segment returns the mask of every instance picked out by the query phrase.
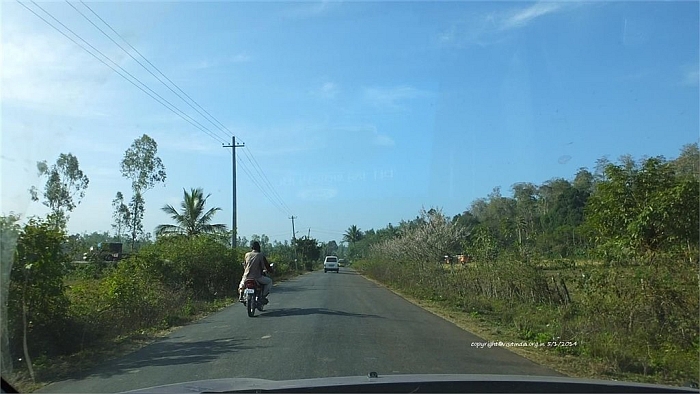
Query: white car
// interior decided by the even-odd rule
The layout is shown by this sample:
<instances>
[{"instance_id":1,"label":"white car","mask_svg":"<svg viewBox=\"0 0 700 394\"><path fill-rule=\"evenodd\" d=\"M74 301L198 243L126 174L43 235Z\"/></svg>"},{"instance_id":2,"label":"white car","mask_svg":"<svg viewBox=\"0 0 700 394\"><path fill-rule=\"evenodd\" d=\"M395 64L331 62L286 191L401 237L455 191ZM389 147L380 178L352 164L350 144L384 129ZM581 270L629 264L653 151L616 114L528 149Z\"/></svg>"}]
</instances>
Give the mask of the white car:
<instances>
[{"instance_id":1,"label":"white car","mask_svg":"<svg viewBox=\"0 0 700 394\"><path fill-rule=\"evenodd\" d=\"M329 271L335 271L337 274L339 271L338 259L337 256L326 256L324 262L324 273L326 273Z\"/></svg>"}]
</instances>

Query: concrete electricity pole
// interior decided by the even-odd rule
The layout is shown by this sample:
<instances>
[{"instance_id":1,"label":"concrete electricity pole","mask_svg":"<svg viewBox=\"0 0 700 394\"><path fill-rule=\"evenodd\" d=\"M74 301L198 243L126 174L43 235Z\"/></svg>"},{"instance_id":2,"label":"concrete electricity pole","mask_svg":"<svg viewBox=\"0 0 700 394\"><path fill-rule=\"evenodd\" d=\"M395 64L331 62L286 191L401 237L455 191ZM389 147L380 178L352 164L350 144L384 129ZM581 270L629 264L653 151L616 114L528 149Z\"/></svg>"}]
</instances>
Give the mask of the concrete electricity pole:
<instances>
[{"instance_id":1,"label":"concrete electricity pole","mask_svg":"<svg viewBox=\"0 0 700 394\"><path fill-rule=\"evenodd\" d=\"M232 249L236 248L237 229L236 206L236 161L235 148L238 148L246 146L243 144L236 144L235 140L235 136L232 136L232 141L231 145L223 145L224 148L232 148Z\"/></svg>"},{"instance_id":2,"label":"concrete electricity pole","mask_svg":"<svg viewBox=\"0 0 700 394\"><path fill-rule=\"evenodd\" d=\"M295 242L295 233L296 235L294 224L294 219L298 218L294 216L291 216L290 218L292 222L292 231L293 229L292 238L292 246L294 251L294 255L295 269L296 270L298 271L297 260L297 254Z\"/></svg>"},{"instance_id":3,"label":"concrete electricity pole","mask_svg":"<svg viewBox=\"0 0 700 394\"><path fill-rule=\"evenodd\" d=\"M293 229L292 238L292 242L295 238L295 234L294 219L298 218L294 216L291 216L290 218L292 222L292 231Z\"/></svg>"}]
</instances>

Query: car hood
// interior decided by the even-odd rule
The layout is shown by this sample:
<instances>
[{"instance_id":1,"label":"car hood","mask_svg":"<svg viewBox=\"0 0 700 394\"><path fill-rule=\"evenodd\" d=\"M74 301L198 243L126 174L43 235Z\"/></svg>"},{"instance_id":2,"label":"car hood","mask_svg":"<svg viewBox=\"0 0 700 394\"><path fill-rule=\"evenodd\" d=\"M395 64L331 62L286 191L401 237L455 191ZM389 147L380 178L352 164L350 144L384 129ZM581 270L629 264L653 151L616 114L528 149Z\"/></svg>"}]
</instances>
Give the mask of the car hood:
<instances>
[{"instance_id":1,"label":"car hood","mask_svg":"<svg viewBox=\"0 0 700 394\"><path fill-rule=\"evenodd\" d=\"M537 376L466 374L436 374L384 375L376 377L371 374L366 376L335 377L276 381L252 378L232 378L204 380L172 384L130 391L125 393L195 393L218 392L400 392L556 392L664 392L699 393L698 389L692 388L639 383L558 377Z\"/></svg>"}]
</instances>

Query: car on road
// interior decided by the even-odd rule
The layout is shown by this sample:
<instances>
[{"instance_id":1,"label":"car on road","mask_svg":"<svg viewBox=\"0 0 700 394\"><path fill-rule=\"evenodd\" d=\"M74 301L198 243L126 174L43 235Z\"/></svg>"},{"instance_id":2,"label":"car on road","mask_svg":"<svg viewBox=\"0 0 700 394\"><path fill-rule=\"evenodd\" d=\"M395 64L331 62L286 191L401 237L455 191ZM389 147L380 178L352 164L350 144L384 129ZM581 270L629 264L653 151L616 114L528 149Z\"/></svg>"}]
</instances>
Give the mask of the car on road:
<instances>
[{"instance_id":1,"label":"car on road","mask_svg":"<svg viewBox=\"0 0 700 394\"><path fill-rule=\"evenodd\" d=\"M338 257L336 256L326 256L324 260L324 273L326 273L329 271L335 271L337 274L339 271L339 266Z\"/></svg>"},{"instance_id":2,"label":"car on road","mask_svg":"<svg viewBox=\"0 0 700 394\"><path fill-rule=\"evenodd\" d=\"M344 259L339 259L338 262L339 267L345 267L347 263L348 262Z\"/></svg>"}]
</instances>

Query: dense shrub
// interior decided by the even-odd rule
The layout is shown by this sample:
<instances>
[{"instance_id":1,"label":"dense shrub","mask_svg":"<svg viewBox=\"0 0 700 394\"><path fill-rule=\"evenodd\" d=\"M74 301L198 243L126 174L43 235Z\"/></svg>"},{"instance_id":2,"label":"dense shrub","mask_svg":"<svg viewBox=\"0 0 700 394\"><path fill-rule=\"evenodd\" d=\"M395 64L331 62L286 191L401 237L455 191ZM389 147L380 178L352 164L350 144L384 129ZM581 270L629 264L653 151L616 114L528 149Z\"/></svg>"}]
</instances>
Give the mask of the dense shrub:
<instances>
[{"instance_id":1,"label":"dense shrub","mask_svg":"<svg viewBox=\"0 0 700 394\"><path fill-rule=\"evenodd\" d=\"M180 237L166 237L158 239L156 243L142 248L139 254L139 258L147 271L162 284L172 289L181 289L185 288L191 291L194 296L201 299L210 299L236 294L238 284L242 275L242 256L211 237L201 236L192 238Z\"/></svg>"},{"instance_id":2,"label":"dense shrub","mask_svg":"<svg viewBox=\"0 0 700 394\"><path fill-rule=\"evenodd\" d=\"M20 232L17 242L11 273L11 280L8 298L8 314L11 350L15 360L21 358L24 327L23 316L26 312L28 346L31 354L53 354L66 352L65 339L69 334L68 314L69 302L64 290L63 278L68 257L63 251L62 244L65 236L61 230L45 221L37 219L30 219Z\"/></svg>"}]
</instances>

